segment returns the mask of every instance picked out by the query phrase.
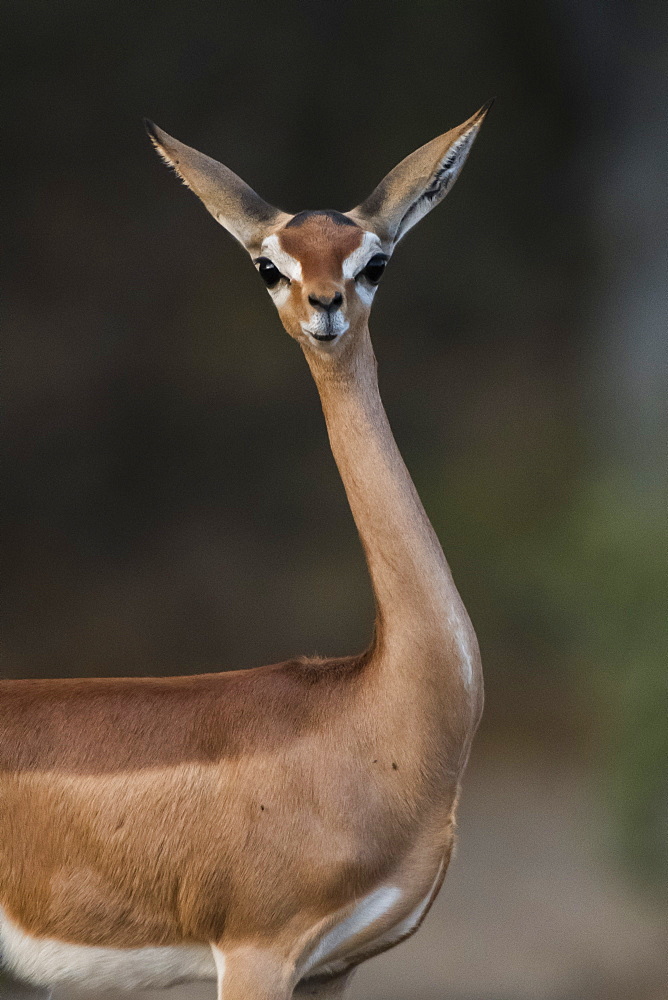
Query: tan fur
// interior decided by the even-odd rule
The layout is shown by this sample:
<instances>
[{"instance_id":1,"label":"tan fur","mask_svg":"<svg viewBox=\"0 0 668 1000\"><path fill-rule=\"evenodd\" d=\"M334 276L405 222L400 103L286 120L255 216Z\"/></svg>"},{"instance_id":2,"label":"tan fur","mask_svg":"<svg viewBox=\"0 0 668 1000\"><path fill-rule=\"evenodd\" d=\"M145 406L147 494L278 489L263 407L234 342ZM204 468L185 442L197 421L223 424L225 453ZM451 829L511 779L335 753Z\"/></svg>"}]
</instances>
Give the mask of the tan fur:
<instances>
[{"instance_id":1,"label":"tan fur","mask_svg":"<svg viewBox=\"0 0 668 1000\"><path fill-rule=\"evenodd\" d=\"M302 269L302 281L291 283L289 300L280 311L286 329L294 336L301 340L301 323L307 321L314 308L309 303L309 296L330 298L339 291L343 297L343 310L352 324L358 324L365 317L365 311L354 294L354 280L343 280L342 265L346 257L360 246L364 232L360 227L338 225L325 215L313 215L300 226L293 228L281 228L277 233L282 248L301 263Z\"/></svg>"},{"instance_id":2,"label":"tan fur","mask_svg":"<svg viewBox=\"0 0 668 1000\"><path fill-rule=\"evenodd\" d=\"M342 261L361 244L363 230L316 214L298 225L270 224L261 233L254 218L253 250L271 233L302 267L302 277L279 310L286 329L300 339L319 392L332 448L365 551L377 606L376 634L370 649L358 657L324 660L300 659L247 671L164 679L0 681L0 906L8 918L28 935L72 944L124 948L210 942L224 958L224 1000L286 1000L291 996L338 997L354 966L413 932L440 886L450 856L459 783L482 707L482 684L476 640L441 549L396 446L380 399L365 307L355 292L355 279L342 279ZM342 289L350 329L333 343L319 344L299 332L307 294L328 294ZM323 967L308 965L318 943L385 886L392 904L340 942ZM230 195L213 198L228 208L240 190L235 177Z\"/></svg>"}]
</instances>

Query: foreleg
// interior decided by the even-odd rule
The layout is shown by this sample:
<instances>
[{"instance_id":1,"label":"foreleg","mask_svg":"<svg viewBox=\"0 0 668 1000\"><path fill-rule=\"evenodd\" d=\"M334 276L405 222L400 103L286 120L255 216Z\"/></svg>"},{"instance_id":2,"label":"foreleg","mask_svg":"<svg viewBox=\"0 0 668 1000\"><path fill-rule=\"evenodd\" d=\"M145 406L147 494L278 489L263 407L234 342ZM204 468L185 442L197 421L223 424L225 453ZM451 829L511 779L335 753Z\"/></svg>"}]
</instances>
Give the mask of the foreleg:
<instances>
[{"instance_id":1,"label":"foreleg","mask_svg":"<svg viewBox=\"0 0 668 1000\"><path fill-rule=\"evenodd\" d=\"M218 1000L291 1000L293 986L292 971L288 964L275 955L263 949L251 947L236 948L223 951L216 947L212 948L217 970L218 990Z\"/></svg>"}]
</instances>

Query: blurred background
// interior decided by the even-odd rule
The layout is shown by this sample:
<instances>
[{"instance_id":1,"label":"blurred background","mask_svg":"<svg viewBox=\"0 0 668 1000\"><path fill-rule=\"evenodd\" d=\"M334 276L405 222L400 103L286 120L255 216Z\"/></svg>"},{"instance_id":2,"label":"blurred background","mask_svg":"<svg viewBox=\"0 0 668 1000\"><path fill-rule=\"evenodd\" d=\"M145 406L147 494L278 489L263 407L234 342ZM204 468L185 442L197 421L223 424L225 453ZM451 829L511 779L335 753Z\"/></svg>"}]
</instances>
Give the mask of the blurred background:
<instances>
[{"instance_id":1,"label":"blurred background","mask_svg":"<svg viewBox=\"0 0 668 1000\"><path fill-rule=\"evenodd\" d=\"M141 127L142 115L231 167L280 209L351 208L404 154L465 119L493 94L498 98L455 191L401 243L377 297L372 323L383 396L395 434L443 545L481 641L488 701L462 798L460 849L436 907L414 940L360 970L350 1000L658 1000L665 995L664 962L668 733L665 696L666 432L665 170L659 167L665 136L666 7L661 2L370 0L181 2L5 0L2 6L2 256L4 546L2 677L174 674L258 665L303 653L357 652L369 640L373 611L363 558L328 445L314 387L298 346L287 337L248 259L156 158ZM172 994L212 998L210 986Z\"/></svg>"}]
</instances>

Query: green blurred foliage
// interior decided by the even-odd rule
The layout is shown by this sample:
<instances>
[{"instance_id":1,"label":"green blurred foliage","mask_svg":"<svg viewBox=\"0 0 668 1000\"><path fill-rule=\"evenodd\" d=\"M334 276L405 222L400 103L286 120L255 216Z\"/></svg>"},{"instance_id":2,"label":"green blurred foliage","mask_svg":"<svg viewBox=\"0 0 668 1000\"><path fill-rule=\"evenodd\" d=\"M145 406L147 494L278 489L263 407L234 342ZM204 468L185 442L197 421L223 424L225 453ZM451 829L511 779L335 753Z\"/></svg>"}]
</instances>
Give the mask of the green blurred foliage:
<instances>
[{"instance_id":1,"label":"green blurred foliage","mask_svg":"<svg viewBox=\"0 0 668 1000\"><path fill-rule=\"evenodd\" d=\"M542 562L535 565L535 574L548 593L563 630L569 634L576 683L588 688L594 712L592 728L600 757L597 772L618 818L619 827L610 831L609 839L631 869L663 895L668 874L666 827L668 819L668 677L666 669L666 556L668 537L664 494L640 490L638 483L615 472L591 478L543 550L551 553L549 573L541 572Z\"/></svg>"}]
</instances>

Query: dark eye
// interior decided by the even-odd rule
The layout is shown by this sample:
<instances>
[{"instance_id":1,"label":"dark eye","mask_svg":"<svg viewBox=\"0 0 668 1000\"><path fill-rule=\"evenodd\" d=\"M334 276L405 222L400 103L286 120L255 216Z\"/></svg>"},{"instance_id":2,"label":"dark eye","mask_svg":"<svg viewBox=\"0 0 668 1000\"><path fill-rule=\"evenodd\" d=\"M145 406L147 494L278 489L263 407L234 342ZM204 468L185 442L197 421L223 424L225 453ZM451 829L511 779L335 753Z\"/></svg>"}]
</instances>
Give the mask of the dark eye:
<instances>
[{"instance_id":1,"label":"dark eye","mask_svg":"<svg viewBox=\"0 0 668 1000\"><path fill-rule=\"evenodd\" d=\"M387 259L384 255L378 254L371 258L358 277L362 276L372 284L378 284L384 272L387 263Z\"/></svg>"},{"instance_id":2,"label":"dark eye","mask_svg":"<svg viewBox=\"0 0 668 1000\"><path fill-rule=\"evenodd\" d=\"M274 264L267 258L261 257L254 262L258 265L258 271L268 288L272 288L277 285L280 280L284 277Z\"/></svg>"}]
</instances>

